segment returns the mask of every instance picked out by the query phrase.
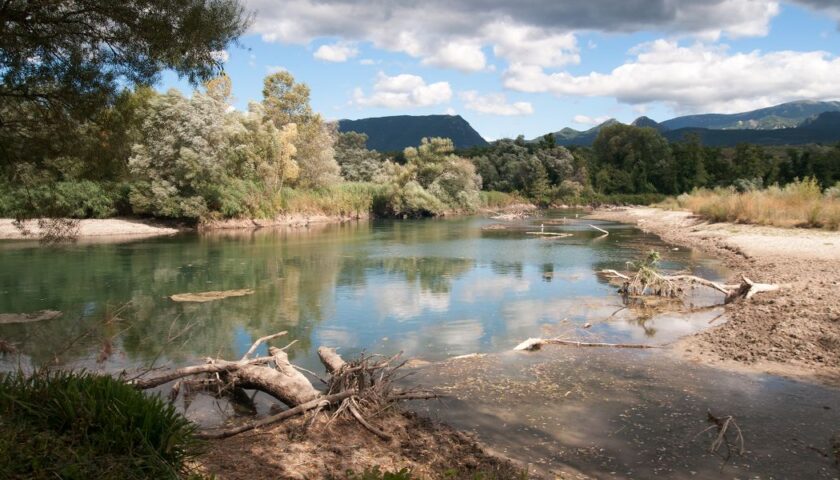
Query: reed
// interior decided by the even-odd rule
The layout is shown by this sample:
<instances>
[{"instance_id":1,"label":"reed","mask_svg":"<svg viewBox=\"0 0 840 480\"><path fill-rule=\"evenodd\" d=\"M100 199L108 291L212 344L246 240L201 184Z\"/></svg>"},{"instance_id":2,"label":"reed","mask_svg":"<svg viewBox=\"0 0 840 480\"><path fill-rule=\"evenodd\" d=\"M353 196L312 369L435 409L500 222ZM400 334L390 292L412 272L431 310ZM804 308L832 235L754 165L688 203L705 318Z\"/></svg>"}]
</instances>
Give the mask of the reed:
<instances>
[{"instance_id":1,"label":"reed","mask_svg":"<svg viewBox=\"0 0 840 480\"><path fill-rule=\"evenodd\" d=\"M834 187L823 192L816 180L811 177L791 183L783 187L775 185L762 190L738 191L734 187L709 189L699 189L662 202L659 206L670 209L685 209L715 222L728 222L787 227L820 228L838 231L840 227L840 198L834 194Z\"/></svg>"}]
</instances>

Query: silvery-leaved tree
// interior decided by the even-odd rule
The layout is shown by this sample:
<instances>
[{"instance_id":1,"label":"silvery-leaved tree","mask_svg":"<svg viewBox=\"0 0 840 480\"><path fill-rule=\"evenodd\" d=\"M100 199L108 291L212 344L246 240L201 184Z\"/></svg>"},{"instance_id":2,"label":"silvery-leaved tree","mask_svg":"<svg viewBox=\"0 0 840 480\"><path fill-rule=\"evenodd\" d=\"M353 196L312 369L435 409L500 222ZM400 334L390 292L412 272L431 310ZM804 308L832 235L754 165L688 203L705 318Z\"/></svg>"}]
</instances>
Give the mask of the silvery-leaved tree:
<instances>
[{"instance_id":1,"label":"silvery-leaved tree","mask_svg":"<svg viewBox=\"0 0 840 480\"><path fill-rule=\"evenodd\" d=\"M133 147L128 168L137 181L132 186L130 200L135 213L177 218L199 218L207 214L211 207L207 200L213 197L213 192L224 180L226 173L225 153L228 146L229 118L226 104L206 94L196 92L188 99L174 89L150 100L145 113L141 140Z\"/></svg>"}]
</instances>

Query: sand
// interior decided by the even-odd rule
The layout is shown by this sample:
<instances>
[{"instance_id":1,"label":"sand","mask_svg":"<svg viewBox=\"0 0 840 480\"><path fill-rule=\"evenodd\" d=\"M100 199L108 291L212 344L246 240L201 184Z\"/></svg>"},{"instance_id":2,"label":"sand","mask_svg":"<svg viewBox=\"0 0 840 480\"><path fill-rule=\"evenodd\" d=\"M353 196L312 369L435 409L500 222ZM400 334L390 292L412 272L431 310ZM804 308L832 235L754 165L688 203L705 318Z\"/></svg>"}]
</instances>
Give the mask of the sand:
<instances>
[{"instance_id":1,"label":"sand","mask_svg":"<svg viewBox=\"0 0 840 480\"><path fill-rule=\"evenodd\" d=\"M642 229L656 234L669 242L702 250L721 258L736 275L729 283L738 283L737 275L743 274L757 282L785 284L779 292L758 295L749 301L741 300L727 306L728 323L683 339L675 345L673 353L695 361L807 379L829 384L840 384L840 260L840 233L810 229L790 229L726 223L708 223L688 212L633 207L596 211L591 218L633 223Z\"/></svg>"}]
</instances>

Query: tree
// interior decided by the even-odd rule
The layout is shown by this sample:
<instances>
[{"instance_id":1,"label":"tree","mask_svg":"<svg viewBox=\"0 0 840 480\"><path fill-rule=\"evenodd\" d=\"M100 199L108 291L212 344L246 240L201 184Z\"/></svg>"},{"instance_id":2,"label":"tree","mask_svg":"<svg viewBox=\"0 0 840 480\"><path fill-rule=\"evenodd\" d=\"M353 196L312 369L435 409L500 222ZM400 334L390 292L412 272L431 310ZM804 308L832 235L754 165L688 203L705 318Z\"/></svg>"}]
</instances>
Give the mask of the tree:
<instances>
[{"instance_id":1,"label":"tree","mask_svg":"<svg viewBox=\"0 0 840 480\"><path fill-rule=\"evenodd\" d=\"M226 105L205 94L196 92L189 100L173 89L165 94L151 99L145 113L141 139L134 147L129 163L130 171L137 181L133 184L130 199L135 213L177 218L201 218L214 207L208 201L226 178L224 154L227 147Z\"/></svg>"},{"instance_id":2,"label":"tree","mask_svg":"<svg viewBox=\"0 0 840 480\"><path fill-rule=\"evenodd\" d=\"M25 1L12 0L3 2L0 12L3 27L0 36L0 130L17 129L25 121L55 121L62 118L85 119L112 102L121 84L152 85L164 69L171 69L194 84L210 79L221 70L222 62L218 54L245 31L250 20L238 0L142 0L126 2L106 2L90 0Z\"/></svg>"},{"instance_id":3,"label":"tree","mask_svg":"<svg viewBox=\"0 0 840 480\"><path fill-rule=\"evenodd\" d=\"M246 114L238 116L238 121L233 124L228 138L229 148L226 160L227 175L242 179L262 183L271 194L281 189L287 181L297 180L300 169L295 159L296 151L294 144L297 139L297 129L294 123L288 124L279 129L265 115L262 105L258 103L251 103Z\"/></svg>"},{"instance_id":4,"label":"tree","mask_svg":"<svg viewBox=\"0 0 840 480\"><path fill-rule=\"evenodd\" d=\"M666 139L656 129L619 124L612 124L601 129L593 145L596 157L597 167L599 171L596 177L602 179L602 183L597 186L603 190L604 175L610 172L629 172L633 185L627 185L625 181L607 183L619 185L622 191L605 190L604 193L646 193L657 192L669 194L676 192L676 174L671 149Z\"/></svg>"},{"instance_id":5,"label":"tree","mask_svg":"<svg viewBox=\"0 0 840 480\"><path fill-rule=\"evenodd\" d=\"M454 147L451 139L441 138L423 138L419 147L407 147L404 152L406 162L403 166L389 161L385 164L387 212L392 215L424 216L443 214L447 209L463 211L474 211L479 205L479 192L481 188L481 179L476 173L474 165L468 160L454 155Z\"/></svg>"},{"instance_id":6,"label":"tree","mask_svg":"<svg viewBox=\"0 0 840 480\"><path fill-rule=\"evenodd\" d=\"M341 169L341 175L346 181L365 182L372 182L382 174L382 161L378 152L366 149L367 134L352 132L338 133L338 138L335 148L335 158Z\"/></svg>"},{"instance_id":7,"label":"tree","mask_svg":"<svg viewBox=\"0 0 840 480\"><path fill-rule=\"evenodd\" d=\"M695 188L707 186L709 178L705 166L705 152L700 141L700 137L695 134L690 134L683 142L679 142L672 144L672 148L676 166L677 184L677 191L682 192L688 192Z\"/></svg>"},{"instance_id":8,"label":"tree","mask_svg":"<svg viewBox=\"0 0 840 480\"><path fill-rule=\"evenodd\" d=\"M263 97L263 104L266 116L272 120L278 128L291 123L297 124L298 138L296 145L297 151L297 159L300 169L300 182L302 186L314 188L327 186L338 181L340 177L340 169L335 160L334 146L336 134L334 126L325 124L320 115L314 114L310 105L310 91L307 85L295 82L294 78L289 72L283 71L268 75L264 80Z\"/></svg>"}]
</instances>

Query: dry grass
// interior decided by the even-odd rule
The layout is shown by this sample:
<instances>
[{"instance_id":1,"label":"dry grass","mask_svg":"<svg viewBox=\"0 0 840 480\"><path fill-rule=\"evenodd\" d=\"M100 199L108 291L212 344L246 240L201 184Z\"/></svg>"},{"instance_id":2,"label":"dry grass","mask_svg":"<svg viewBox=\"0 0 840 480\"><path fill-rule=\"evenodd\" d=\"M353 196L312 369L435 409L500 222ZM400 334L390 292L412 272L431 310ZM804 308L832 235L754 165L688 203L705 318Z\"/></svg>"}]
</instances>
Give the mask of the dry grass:
<instances>
[{"instance_id":1,"label":"dry grass","mask_svg":"<svg viewBox=\"0 0 840 480\"><path fill-rule=\"evenodd\" d=\"M821 228L833 230L840 230L840 198L828 191L824 194L815 179L804 179L787 185L783 187L773 186L763 190L739 192L732 188L701 189L669 199L659 205L664 208L689 210L712 221L791 227Z\"/></svg>"}]
</instances>

